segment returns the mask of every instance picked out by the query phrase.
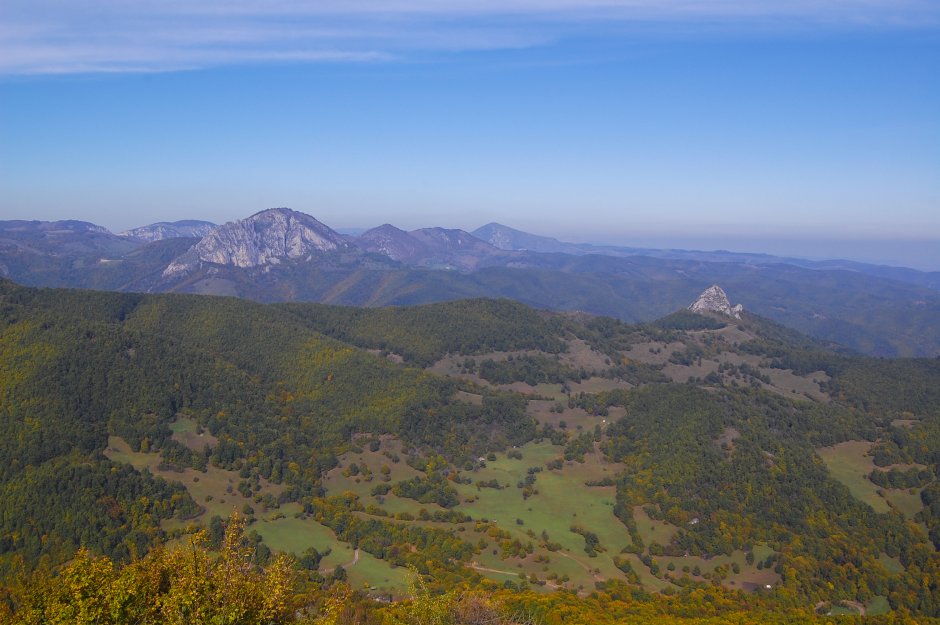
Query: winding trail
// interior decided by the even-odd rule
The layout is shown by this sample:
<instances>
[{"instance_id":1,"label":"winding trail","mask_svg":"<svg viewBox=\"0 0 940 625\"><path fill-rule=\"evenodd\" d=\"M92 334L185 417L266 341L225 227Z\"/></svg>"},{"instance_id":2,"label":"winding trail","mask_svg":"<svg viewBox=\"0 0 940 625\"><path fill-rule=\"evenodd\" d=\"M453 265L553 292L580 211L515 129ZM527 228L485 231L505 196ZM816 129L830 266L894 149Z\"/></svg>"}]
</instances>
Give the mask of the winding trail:
<instances>
[{"instance_id":1,"label":"winding trail","mask_svg":"<svg viewBox=\"0 0 940 625\"><path fill-rule=\"evenodd\" d=\"M565 557L574 561L581 566L584 570L590 574L595 581L605 581L606 578L594 572L594 570L588 565L571 555L562 551L557 551L554 555Z\"/></svg>"},{"instance_id":2,"label":"winding trail","mask_svg":"<svg viewBox=\"0 0 940 625\"><path fill-rule=\"evenodd\" d=\"M354 551L353 558L350 562L343 564L338 565L333 568L330 572L330 574L335 573L335 571L341 568L343 569L347 569L357 564L360 558L360 551L358 547Z\"/></svg>"},{"instance_id":3,"label":"winding trail","mask_svg":"<svg viewBox=\"0 0 940 625\"><path fill-rule=\"evenodd\" d=\"M482 566L475 562L471 562L469 566L472 569L482 572L488 572L513 576L518 577L520 571L510 571L494 569ZM562 586L550 580L541 580L544 581L546 586L555 590L562 588Z\"/></svg>"},{"instance_id":4,"label":"winding trail","mask_svg":"<svg viewBox=\"0 0 940 625\"><path fill-rule=\"evenodd\" d=\"M857 610L860 616L866 616L866 608L864 604L854 601L845 600L841 602L844 606L849 606ZM831 608L837 605L837 602L821 601L815 605L815 610L817 611L828 604L830 607L830 615L831 613Z\"/></svg>"}]
</instances>

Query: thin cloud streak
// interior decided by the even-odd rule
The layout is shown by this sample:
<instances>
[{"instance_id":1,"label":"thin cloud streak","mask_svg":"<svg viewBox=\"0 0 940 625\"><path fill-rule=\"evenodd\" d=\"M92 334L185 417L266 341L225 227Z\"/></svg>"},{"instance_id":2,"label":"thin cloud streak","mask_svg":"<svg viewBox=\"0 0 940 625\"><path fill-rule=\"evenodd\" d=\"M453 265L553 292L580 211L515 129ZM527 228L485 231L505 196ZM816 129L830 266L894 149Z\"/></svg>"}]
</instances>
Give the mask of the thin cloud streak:
<instances>
[{"instance_id":1,"label":"thin cloud streak","mask_svg":"<svg viewBox=\"0 0 940 625\"><path fill-rule=\"evenodd\" d=\"M278 0L260 3L253 0L157 1L95 0L73 4L49 0L7 0L0 8L0 75L173 71L246 63L376 62L428 52L451 52L522 48L542 45L584 32L584 28L645 27L658 24L704 25L746 30L753 26L799 30L816 28L859 29L936 28L940 22L940 10L935 3L921 0L844 0L840 2L812 0L562 0L357 0L309 2Z\"/></svg>"}]
</instances>

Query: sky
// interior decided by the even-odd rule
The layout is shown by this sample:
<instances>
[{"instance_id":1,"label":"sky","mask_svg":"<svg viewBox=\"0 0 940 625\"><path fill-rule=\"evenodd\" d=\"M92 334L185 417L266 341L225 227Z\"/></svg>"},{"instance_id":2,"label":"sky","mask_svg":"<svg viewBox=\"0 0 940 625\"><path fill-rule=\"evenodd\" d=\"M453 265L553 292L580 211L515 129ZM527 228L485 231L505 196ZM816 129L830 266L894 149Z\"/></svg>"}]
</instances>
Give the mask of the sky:
<instances>
[{"instance_id":1,"label":"sky","mask_svg":"<svg viewBox=\"0 0 940 625\"><path fill-rule=\"evenodd\" d=\"M4 0L0 5L0 219L84 219L117 231L157 221L196 218L222 223L274 206L290 206L335 227L365 228L389 222L404 228L439 226L472 229L491 221L564 240L850 258L940 270L940 3L936 0L400 0L378 1L222 0Z\"/></svg>"}]
</instances>

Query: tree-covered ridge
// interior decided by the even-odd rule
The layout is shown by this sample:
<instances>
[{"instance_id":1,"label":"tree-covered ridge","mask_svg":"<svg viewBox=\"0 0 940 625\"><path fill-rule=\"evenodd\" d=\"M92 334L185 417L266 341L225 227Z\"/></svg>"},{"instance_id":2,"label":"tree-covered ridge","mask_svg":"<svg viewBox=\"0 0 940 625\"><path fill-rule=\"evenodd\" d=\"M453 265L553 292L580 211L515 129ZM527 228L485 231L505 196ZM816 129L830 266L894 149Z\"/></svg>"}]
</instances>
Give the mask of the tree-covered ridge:
<instances>
[{"instance_id":1,"label":"tree-covered ridge","mask_svg":"<svg viewBox=\"0 0 940 625\"><path fill-rule=\"evenodd\" d=\"M348 308L308 304L285 304L277 306L295 315L311 328L328 335L364 348L380 349L400 355L407 361L426 367L450 352L468 355L490 352L532 349L552 353L562 352L566 347L559 337L561 323L558 317L544 315L524 305L508 300L472 299L421 306L377 308Z\"/></svg>"}]
</instances>

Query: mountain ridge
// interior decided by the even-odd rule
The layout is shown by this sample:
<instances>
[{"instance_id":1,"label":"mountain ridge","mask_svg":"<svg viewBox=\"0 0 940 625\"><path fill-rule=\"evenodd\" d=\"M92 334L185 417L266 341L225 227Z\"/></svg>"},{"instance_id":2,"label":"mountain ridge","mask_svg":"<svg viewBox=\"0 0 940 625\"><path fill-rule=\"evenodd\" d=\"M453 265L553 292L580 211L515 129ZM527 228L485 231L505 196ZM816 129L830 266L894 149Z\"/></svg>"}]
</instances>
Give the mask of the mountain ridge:
<instances>
[{"instance_id":1,"label":"mountain ridge","mask_svg":"<svg viewBox=\"0 0 940 625\"><path fill-rule=\"evenodd\" d=\"M118 235L148 242L152 242L169 238L202 238L218 225L211 222L199 220L181 220L173 222L158 222L134 228L122 232Z\"/></svg>"},{"instance_id":2,"label":"mountain ridge","mask_svg":"<svg viewBox=\"0 0 940 625\"><path fill-rule=\"evenodd\" d=\"M0 222L0 273L26 285L67 286L143 292L186 292L237 296L262 301L312 301L365 306L406 305L472 297L509 297L535 307L613 316L628 321L648 321L685 306L709 285L717 283L734 292L747 309L826 341L840 343L862 352L882 356L940 355L940 291L913 283L929 284L934 275L910 271L906 280L894 280L899 270L837 262L820 267L807 263L756 261L748 255L694 253L687 257L629 254L627 247L611 253L581 245L581 253L504 250L461 229L429 228L407 232L388 224L354 237L341 235L310 216L288 209L269 209L245 219L219 226L203 238L173 238L147 244L80 222Z\"/></svg>"}]
</instances>

